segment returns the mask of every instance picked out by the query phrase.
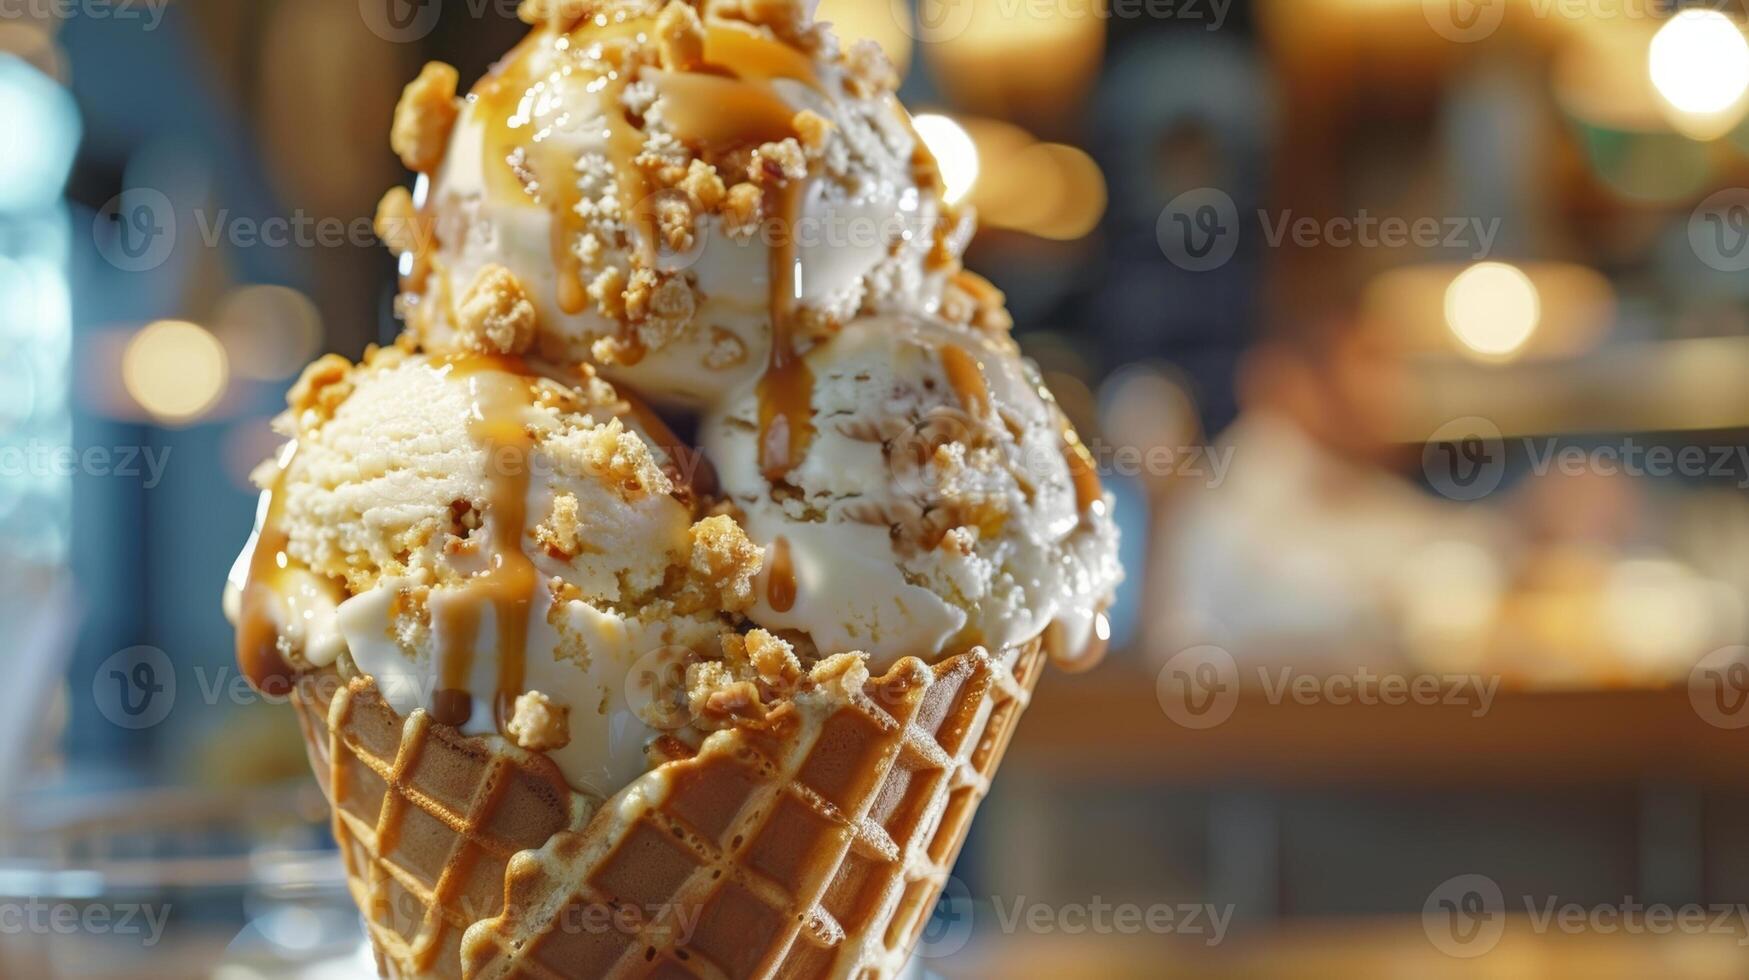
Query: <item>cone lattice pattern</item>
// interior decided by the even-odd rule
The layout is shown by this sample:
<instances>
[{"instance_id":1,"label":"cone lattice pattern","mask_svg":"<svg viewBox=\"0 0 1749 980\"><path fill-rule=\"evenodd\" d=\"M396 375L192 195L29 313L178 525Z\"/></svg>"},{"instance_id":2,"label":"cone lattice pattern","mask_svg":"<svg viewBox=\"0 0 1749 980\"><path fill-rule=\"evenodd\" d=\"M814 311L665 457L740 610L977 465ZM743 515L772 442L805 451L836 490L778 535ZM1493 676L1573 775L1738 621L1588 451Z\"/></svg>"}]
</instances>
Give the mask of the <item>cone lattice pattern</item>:
<instances>
[{"instance_id":1,"label":"cone lattice pattern","mask_svg":"<svg viewBox=\"0 0 1749 980\"><path fill-rule=\"evenodd\" d=\"M383 967L393 975L483 978L684 977L876 978L897 975L926 922L1043 665L1035 644L994 656L978 650L932 667L911 659L855 691L825 686L781 706L763 727L716 733L691 757L674 744L674 758L609 802L582 831L575 830L588 803L567 793L544 759L433 727L420 713L402 722L364 681L356 681L329 704L300 696L313 756L336 811L336 828ZM459 760L433 779L419 760L434 748ZM464 756L474 768L471 780L453 778ZM506 870L490 899L491 876Z\"/></svg>"},{"instance_id":2,"label":"cone lattice pattern","mask_svg":"<svg viewBox=\"0 0 1749 980\"><path fill-rule=\"evenodd\" d=\"M353 898L364 914L380 963L408 976L460 977L460 938L469 925L502 912L504 875L511 856L541 846L560 831L581 826L588 817L587 799L571 791L552 762L497 740L465 738L420 712L404 720L389 707L368 679L344 685L331 673L304 678L294 695L317 777L333 808L333 828L346 865Z\"/></svg>"}]
</instances>

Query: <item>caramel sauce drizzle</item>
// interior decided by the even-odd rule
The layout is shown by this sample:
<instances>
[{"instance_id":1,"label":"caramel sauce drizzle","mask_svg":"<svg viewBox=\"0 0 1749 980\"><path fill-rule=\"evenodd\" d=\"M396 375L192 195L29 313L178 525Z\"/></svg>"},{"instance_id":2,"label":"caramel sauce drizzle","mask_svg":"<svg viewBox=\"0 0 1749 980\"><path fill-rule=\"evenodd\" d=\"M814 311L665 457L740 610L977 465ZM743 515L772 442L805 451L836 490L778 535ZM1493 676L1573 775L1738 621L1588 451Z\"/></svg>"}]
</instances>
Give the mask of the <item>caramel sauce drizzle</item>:
<instances>
[{"instance_id":1,"label":"caramel sauce drizzle","mask_svg":"<svg viewBox=\"0 0 1749 980\"><path fill-rule=\"evenodd\" d=\"M538 44L602 55L611 44L646 44L654 25L647 17L607 21L587 20L563 38L536 33L487 79L476 96L490 123L485 152L487 169L498 182L514 176L516 188L552 211L552 256L558 275L558 304L567 315L581 313L588 305L582 260L572 246L583 232L574 160L554 151L549 134L533 131L528 107L559 93L543 90L560 84L574 69L567 64L539 81L530 77L530 62ZM665 114L678 137L709 153L793 137L795 109L771 85L780 78L819 88L823 86L810 57L753 25L718 21L707 24L703 71L651 73L665 98ZM805 454L813 436L811 402L813 379L797 348L793 322L802 287L793 231L808 181L793 181L769 196L776 239L770 245L772 348L766 372L759 385L761 470L771 482L781 482ZM636 163L645 142L641 128L628 118L621 99L634 73L629 66L592 79L587 87L599 97L610 159L627 219L635 227L639 259L647 269L656 264L659 236L650 179ZM635 362L636 348L625 355Z\"/></svg>"},{"instance_id":2,"label":"caramel sauce drizzle","mask_svg":"<svg viewBox=\"0 0 1749 980\"><path fill-rule=\"evenodd\" d=\"M777 199L773 216L780 230L780 240L770 243L770 285L771 349L767 369L757 385L760 432L758 448L762 474L773 484L782 483L805 455L814 435L811 404L814 379L811 371L796 347L794 316L802 289L802 268L797 256L794 229L806 183L794 180L784 187Z\"/></svg>"},{"instance_id":3,"label":"caramel sauce drizzle","mask_svg":"<svg viewBox=\"0 0 1749 980\"><path fill-rule=\"evenodd\" d=\"M268 696L284 696L291 691L297 672L280 650L282 599L291 562L287 549L290 541L283 527L283 489L286 471L291 463L287 458L269 494L269 506L255 549L241 599L241 614L236 636L236 652L239 668L254 690Z\"/></svg>"},{"instance_id":4,"label":"caramel sauce drizzle","mask_svg":"<svg viewBox=\"0 0 1749 980\"><path fill-rule=\"evenodd\" d=\"M1102 605L1095 613L1093 634L1081 650L1069 650L1062 622L1054 621L1047 627L1043 639L1046 652L1053 664L1068 673L1080 673L1092 670L1102 662L1109 653L1111 629L1106 607Z\"/></svg>"},{"instance_id":5,"label":"caramel sauce drizzle","mask_svg":"<svg viewBox=\"0 0 1749 980\"><path fill-rule=\"evenodd\" d=\"M1074 430L1065 425L1061 441L1063 454L1069 468L1076 492L1078 508L1084 515L1104 506L1104 491L1093 456Z\"/></svg>"},{"instance_id":6,"label":"caramel sauce drizzle","mask_svg":"<svg viewBox=\"0 0 1749 980\"><path fill-rule=\"evenodd\" d=\"M825 91L813 61L809 57L765 31L750 24L733 21L713 21L707 23L703 56L707 64L730 70L740 78L750 81L767 81L785 79L801 82L818 91Z\"/></svg>"},{"instance_id":7,"label":"caramel sauce drizzle","mask_svg":"<svg viewBox=\"0 0 1749 980\"><path fill-rule=\"evenodd\" d=\"M577 207L581 203L574 158L557 150L549 133L534 130L530 108L544 99L563 99L560 90L576 69L568 60L544 79L531 78L532 59L539 45L555 45L562 51L582 50L601 58L609 45L646 44L655 24L650 18L618 18L607 21L588 19L565 36L535 32L494 70L473 95L488 122L484 164L490 181L500 189L525 194L548 209L552 217L550 251L557 274L557 303L568 316L582 313L589 305L583 262L573 245L588 229ZM652 72L667 99L666 112L678 136L712 150L794 136L792 121L795 111L768 84L774 79L790 79L819 89L823 86L809 57L754 26L715 21L707 26L704 56L710 68L731 74ZM618 183L622 209L636 233L638 256L647 268L656 264L659 234L649 178L637 164L645 135L628 117L621 100L634 75L629 57L624 67L589 80L588 89L598 97L610 162Z\"/></svg>"},{"instance_id":8,"label":"caramel sauce drizzle","mask_svg":"<svg viewBox=\"0 0 1749 980\"><path fill-rule=\"evenodd\" d=\"M767 591L767 598L772 609L780 613L787 613L794 607L798 592L790 544L786 537L780 536L773 541Z\"/></svg>"},{"instance_id":9,"label":"caramel sauce drizzle","mask_svg":"<svg viewBox=\"0 0 1749 980\"><path fill-rule=\"evenodd\" d=\"M678 135L690 145L704 150L707 155L721 155L738 146L778 141L797 135L793 123L797 111L769 86L711 74L671 72L650 72L657 88L665 98L664 118Z\"/></svg>"},{"instance_id":10,"label":"caramel sauce drizzle","mask_svg":"<svg viewBox=\"0 0 1749 980\"><path fill-rule=\"evenodd\" d=\"M987 380L980 362L960 345L948 344L941 348L940 357L949 382L963 408L976 417L987 418L993 413L993 406Z\"/></svg>"},{"instance_id":11,"label":"caramel sauce drizzle","mask_svg":"<svg viewBox=\"0 0 1749 980\"><path fill-rule=\"evenodd\" d=\"M529 617L540 585L539 573L524 549L534 441L522 416L532 403L529 369L518 358L466 356L444 359L440 368L468 382L475 402L469 434L487 454L487 493L483 517L490 552L488 569L459 587L434 594L431 604L435 633L441 638L436 654L438 680L429 711L437 722L461 728L472 718L470 682L484 610L489 607L495 612L498 674L494 703L495 724L501 731L509 721L517 697L525 691Z\"/></svg>"}]
</instances>

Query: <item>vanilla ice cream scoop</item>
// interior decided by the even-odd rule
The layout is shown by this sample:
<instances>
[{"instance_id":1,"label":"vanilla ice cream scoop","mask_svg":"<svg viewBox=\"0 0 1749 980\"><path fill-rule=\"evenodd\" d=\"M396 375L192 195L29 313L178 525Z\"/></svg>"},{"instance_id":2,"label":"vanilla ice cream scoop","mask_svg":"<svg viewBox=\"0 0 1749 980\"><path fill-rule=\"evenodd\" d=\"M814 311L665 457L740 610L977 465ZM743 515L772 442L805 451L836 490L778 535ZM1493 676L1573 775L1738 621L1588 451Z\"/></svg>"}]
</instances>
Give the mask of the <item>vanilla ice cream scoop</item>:
<instances>
[{"instance_id":1,"label":"vanilla ice cream scoop","mask_svg":"<svg viewBox=\"0 0 1749 980\"><path fill-rule=\"evenodd\" d=\"M379 350L357 369L334 357L311 368L294 394L294 410L286 418L294 445L262 475L270 490L258 539L239 563L233 609L239 619L240 657L260 686L272 687L274 675L333 663L343 649L403 715L421 708L467 734L503 734L548 752L575 786L606 796L643 771L651 729L640 716L633 666L656 651L677 648L715 657L731 610L745 603L759 555L731 521L696 521L683 453L656 421L600 381L499 357L434 357Z\"/></svg>"},{"instance_id":2,"label":"vanilla ice cream scoop","mask_svg":"<svg viewBox=\"0 0 1749 980\"><path fill-rule=\"evenodd\" d=\"M1119 579L1116 531L1090 455L1012 342L1002 293L960 266L972 219L945 201L939 171L895 97L893 70L871 43L843 51L800 0L527 0L520 10L536 29L464 99L455 69L429 64L401 98L390 143L420 180L383 198L377 230L401 254L403 338L357 367L335 356L316 363L293 390L286 451L259 474L265 493L255 540L236 565L226 605L238 625L239 661L256 687L278 693L319 667L372 678L395 710L550 756L575 788L606 798L646 770L650 759L726 726L757 723L819 657L862 654L876 674L908 655L934 662L980 647L1007 648L1042 637L1059 664L1087 667L1103 648L1103 611ZM698 423L697 449L682 443L639 398Z\"/></svg>"},{"instance_id":3,"label":"vanilla ice cream scoop","mask_svg":"<svg viewBox=\"0 0 1749 980\"><path fill-rule=\"evenodd\" d=\"M1029 640L1055 625L1050 641L1059 660L1071 664L1097 644L1101 614L1122 574L1116 560L1116 530L1087 451L1006 335L960 328L929 319L888 317L857 320L809 351L799 362L807 411L783 413L777 386L755 383L703 420L700 440L718 469L723 494L740 509L749 536L768 551L748 617L773 632L807 635L822 655L865 650L877 672L907 654L935 660L980 645L996 648Z\"/></svg>"},{"instance_id":4,"label":"vanilla ice cream scoop","mask_svg":"<svg viewBox=\"0 0 1749 980\"><path fill-rule=\"evenodd\" d=\"M653 400L699 407L739 387L771 361L774 320L785 317L842 323L866 309L933 309L958 264L971 224L942 204L939 173L892 92L891 69L871 45L842 54L827 31L810 23L765 22L733 5L712 5L702 17L691 3L621 2L577 23L552 14L454 109L454 71L427 72L402 101L407 163L425 171L416 200L394 195L385 201L385 219L417 228L398 243L406 250L405 315L424 346L437 351L456 347L456 302L487 267L504 267L524 283L539 313L538 349L549 361L592 362ZM413 133L448 135L435 154Z\"/></svg>"}]
</instances>

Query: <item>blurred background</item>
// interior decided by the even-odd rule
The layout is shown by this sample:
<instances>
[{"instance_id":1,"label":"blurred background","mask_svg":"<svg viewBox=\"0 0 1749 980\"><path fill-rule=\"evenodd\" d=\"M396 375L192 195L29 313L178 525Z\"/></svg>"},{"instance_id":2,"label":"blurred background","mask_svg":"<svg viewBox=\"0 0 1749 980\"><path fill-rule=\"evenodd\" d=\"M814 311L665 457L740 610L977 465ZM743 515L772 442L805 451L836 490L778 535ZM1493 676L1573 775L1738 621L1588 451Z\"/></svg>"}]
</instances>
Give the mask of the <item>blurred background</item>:
<instances>
[{"instance_id":1,"label":"blurred background","mask_svg":"<svg viewBox=\"0 0 1749 980\"><path fill-rule=\"evenodd\" d=\"M1274 976L1739 977L1749 968L1749 462L1749 45L1742 3L1650 0L922 0L823 0L843 35L877 38L905 73L904 100L983 227L967 262L1007 291L1021 340L1084 433L1117 497L1129 574L1103 669L1045 683L922 949L920 967L942 977ZM392 338L393 261L368 228L380 193L405 178L386 142L399 88L433 57L474 79L523 32L511 3L368 0L0 0L0 813L0 976L263 977L369 975L289 709L262 709L237 678L219 592L255 509L246 475L275 448L268 424L306 361Z\"/></svg>"}]
</instances>

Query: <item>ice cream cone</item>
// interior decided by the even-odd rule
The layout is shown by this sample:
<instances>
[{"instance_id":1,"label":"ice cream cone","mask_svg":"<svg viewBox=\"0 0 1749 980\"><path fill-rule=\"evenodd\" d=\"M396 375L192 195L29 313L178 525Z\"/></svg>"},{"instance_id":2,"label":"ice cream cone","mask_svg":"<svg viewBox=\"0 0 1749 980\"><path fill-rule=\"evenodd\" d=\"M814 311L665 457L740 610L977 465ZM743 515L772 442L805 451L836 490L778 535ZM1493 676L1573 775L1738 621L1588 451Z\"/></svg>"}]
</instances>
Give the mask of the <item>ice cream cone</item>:
<instances>
[{"instance_id":1,"label":"ice cream cone","mask_svg":"<svg viewBox=\"0 0 1749 980\"><path fill-rule=\"evenodd\" d=\"M316 771L334 809L334 829L385 977L891 977L899 974L926 922L1043 666L1038 642L994 654L978 649L932 666L907 658L881 679L869 679L858 658L838 658L817 669L801 691L759 723L713 734L695 752L674 738L663 741L671 758L601 806L569 790L550 761L495 739L465 738L419 712L402 719L380 698L368 677L343 683L332 672L307 676L294 693Z\"/></svg>"}]
</instances>

